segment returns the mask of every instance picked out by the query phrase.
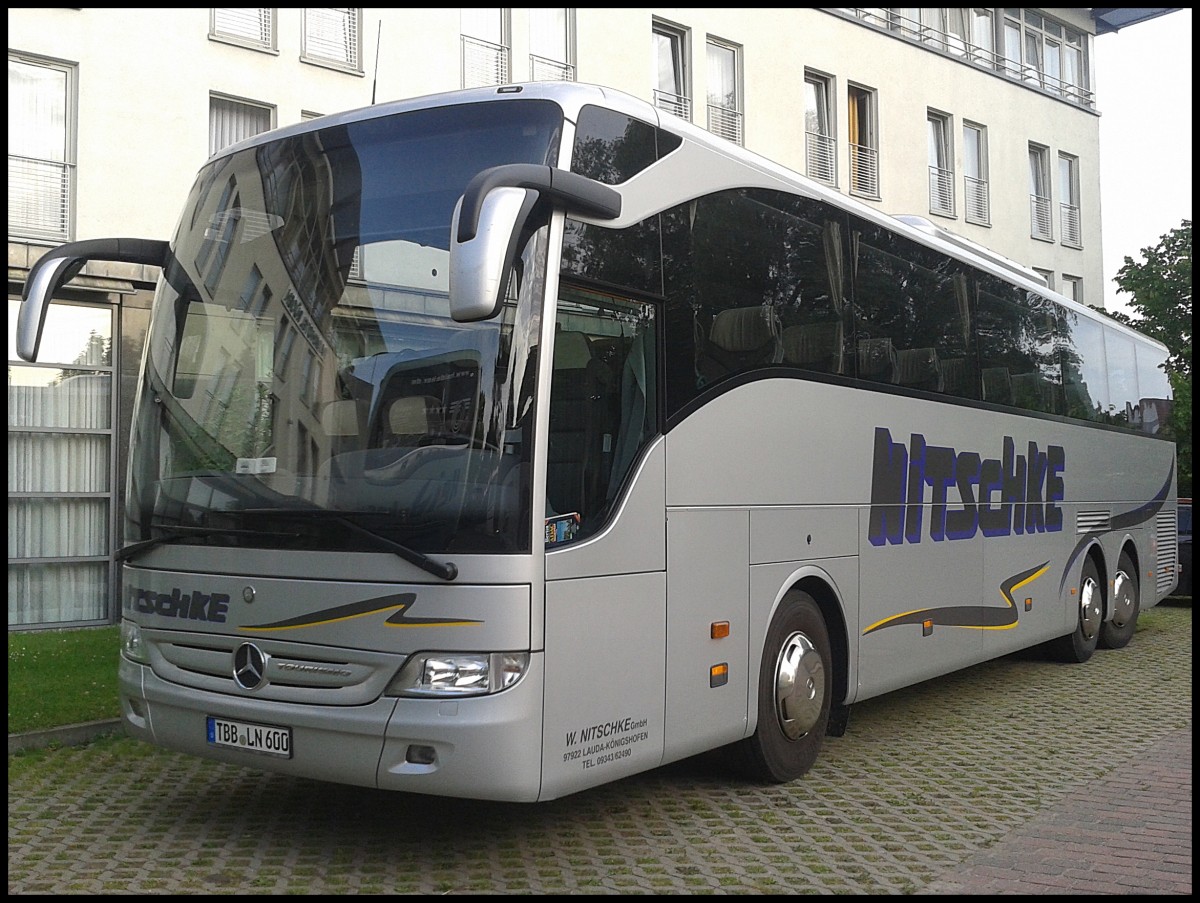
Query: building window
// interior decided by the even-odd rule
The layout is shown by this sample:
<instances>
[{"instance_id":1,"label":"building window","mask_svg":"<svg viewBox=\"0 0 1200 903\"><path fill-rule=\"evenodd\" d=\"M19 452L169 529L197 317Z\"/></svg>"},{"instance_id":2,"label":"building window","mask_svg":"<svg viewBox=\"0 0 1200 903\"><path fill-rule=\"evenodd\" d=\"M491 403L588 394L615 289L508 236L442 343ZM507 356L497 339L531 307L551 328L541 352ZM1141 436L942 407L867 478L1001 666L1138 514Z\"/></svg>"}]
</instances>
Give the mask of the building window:
<instances>
[{"instance_id":1,"label":"building window","mask_svg":"<svg viewBox=\"0 0 1200 903\"><path fill-rule=\"evenodd\" d=\"M930 213L953 217L955 212L954 185L955 181L951 135L951 121L948 115L930 110L927 114L928 143L929 197Z\"/></svg>"},{"instance_id":2,"label":"building window","mask_svg":"<svg viewBox=\"0 0 1200 903\"><path fill-rule=\"evenodd\" d=\"M508 10L503 8L461 8L462 73L462 87L467 88L506 84L510 81L510 59Z\"/></svg>"},{"instance_id":3,"label":"building window","mask_svg":"<svg viewBox=\"0 0 1200 903\"><path fill-rule=\"evenodd\" d=\"M362 72L360 43L362 8L304 8L302 60L323 65L331 65L356 72Z\"/></svg>"},{"instance_id":4,"label":"building window","mask_svg":"<svg viewBox=\"0 0 1200 903\"><path fill-rule=\"evenodd\" d=\"M1076 102L1091 104L1091 96L1086 83L1085 35L1030 9L1006 8L1003 27L1005 51L1002 70L1008 75Z\"/></svg>"},{"instance_id":5,"label":"building window","mask_svg":"<svg viewBox=\"0 0 1200 903\"><path fill-rule=\"evenodd\" d=\"M740 59L741 52L739 47L710 37L707 42L708 130L740 145L744 139L743 113L741 108Z\"/></svg>"},{"instance_id":6,"label":"building window","mask_svg":"<svg viewBox=\"0 0 1200 903\"><path fill-rule=\"evenodd\" d=\"M1049 170L1049 152L1047 148L1034 144L1029 144L1029 153L1031 224L1031 237L1044 240L1053 240L1051 219L1050 175Z\"/></svg>"},{"instance_id":7,"label":"building window","mask_svg":"<svg viewBox=\"0 0 1200 903\"><path fill-rule=\"evenodd\" d=\"M806 70L805 77L805 110L806 172L808 176L832 185L836 185L836 161L837 151L832 109L833 87L832 78Z\"/></svg>"},{"instance_id":8,"label":"building window","mask_svg":"<svg viewBox=\"0 0 1200 903\"><path fill-rule=\"evenodd\" d=\"M530 80L535 81L560 80L571 81L575 80L574 47L574 8L529 8Z\"/></svg>"},{"instance_id":9,"label":"building window","mask_svg":"<svg viewBox=\"0 0 1200 903\"><path fill-rule=\"evenodd\" d=\"M1087 35L1032 10L1017 8L992 9L988 8L846 8L839 11L898 36L995 71L1088 107L1093 106L1093 97L1087 86Z\"/></svg>"},{"instance_id":10,"label":"building window","mask_svg":"<svg viewBox=\"0 0 1200 903\"><path fill-rule=\"evenodd\" d=\"M10 236L66 242L72 236L75 172L75 139L76 71L74 66L10 54L8 62L9 146L8 173L8 227Z\"/></svg>"},{"instance_id":11,"label":"building window","mask_svg":"<svg viewBox=\"0 0 1200 903\"><path fill-rule=\"evenodd\" d=\"M689 86L689 61L687 55L687 31L678 27L655 20L652 33L653 49L653 63L656 81L653 91L653 101L655 106L687 120L691 119L692 113L691 96Z\"/></svg>"},{"instance_id":12,"label":"building window","mask_svg":"<svg viewBox=\"0 0 1200 903\"><path fill-rule=\"evenodd\" d=\"M209 37L216 40L237 44L255 49L275 51L276 47L274 8L212 8L211 12Z\"/></svg>"},{"instance_id":13,"label":"building window","mask_svg":"<svg viewBox=\"0 0 1200 903\"><path fill-rule=\"evenodd\" d=\"M981 225L990 225L990 194L988 178L986 131L983 126L964 122L963 131L964 203L966 221Z\"/></svg>"},{"instance_id":14,"label":"building window","mask_svg":"<svg viewBox=\"0 0 1200 903\"><path fill-rule=\"evenodd\" d=\"M214 154L225 147L268 130L272 127L273 108L263 105L213 95L210 99L210 108L209 155Z\"/></svg>"},{"instance_id":15,"label":"building window","mask_svg":"<svg viewBox=\"0 0 1200 903\"><path fill-rule=\"evenodd\" d=\"M1043 280L1047 288L1051 290L1055 290L1055 279L1053 271L1035 267L1033 269Z\"/></svg>"},{"instance_id":16,"label":"building window","mask_svg":"<svg viewBox=\"0 0 1200 903\"><path fill-rule=\"evenodd\" d=\"M850 192L879 200L879 163L875 129L875 92L851 84L848 88L848 146L850 158Z\"/></svg>"},{"instance_id":17,"label":"building window","mask_svg":"<svg viewBox=\"0 0 1200 903\"><path fill-rule=\"evenodd\" d=\"M970 34L970 43L968 49L968 58L973 62L988 66L994 66L996 62L994 24L991 10L982 8L972 8L965 10L969 18Z\"/></svg>"},{"instance_id":18,"label":"building window","mask_svg":"<svg viewBox=\"0 0 1200 903\"><path fill-rule=\"evenodd\" d=\"M1058 160L1058 188L1060 200L1060 230L1061 240L1064 245L1076 248L1082 247L1079 195L1078 158L1060 153Z\"/></svg>"},{"instance_id":19,"label":"building window","mask_svg":"<svg viewBox=\"0 0 1200 903\"><path fill-rule=\"evenodd\" d=\"M1070 275L1064 273L1062 277L1062 294L1071 299L1082 304L1083 303L1082 278Z\"/></svg>"}]
</instances>

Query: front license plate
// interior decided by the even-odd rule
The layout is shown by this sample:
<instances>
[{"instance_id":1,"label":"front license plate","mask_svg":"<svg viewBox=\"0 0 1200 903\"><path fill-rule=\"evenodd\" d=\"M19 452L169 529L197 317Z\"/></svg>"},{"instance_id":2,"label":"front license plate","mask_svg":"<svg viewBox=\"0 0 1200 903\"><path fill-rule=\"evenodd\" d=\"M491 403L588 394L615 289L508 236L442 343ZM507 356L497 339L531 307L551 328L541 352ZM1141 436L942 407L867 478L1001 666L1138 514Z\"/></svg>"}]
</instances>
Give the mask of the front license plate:
<instances>
[{"instance_id":1,"label":"front license plate","mask_svg":"<svg viewBox=\"0 0 1200 903\"><path fill-rule=\"evenodd\" d=\"M232 748L261 753L283 758L292 758L291 729L287 727L266 725L242 722L211 716L207 716L207 742L212 745Z\"/></svg>"}]
</instances>

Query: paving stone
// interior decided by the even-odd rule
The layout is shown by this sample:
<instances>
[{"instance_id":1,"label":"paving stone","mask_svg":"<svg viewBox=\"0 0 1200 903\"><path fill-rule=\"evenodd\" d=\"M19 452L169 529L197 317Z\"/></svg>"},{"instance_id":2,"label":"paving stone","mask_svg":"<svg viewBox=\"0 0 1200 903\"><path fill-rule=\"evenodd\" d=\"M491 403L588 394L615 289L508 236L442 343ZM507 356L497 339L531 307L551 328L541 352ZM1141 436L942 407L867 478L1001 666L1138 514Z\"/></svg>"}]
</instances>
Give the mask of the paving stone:
<instances>
[{"instance_id":1,"label":"paving stone","mask_svg":"<svg viewBox=\"0 0 1200 903\"><path fill-rule=\"evenodd\" d=\"M1101 651L1081 667L1049 663L1030 655L1011 656L856 705L845 738L830 738L811 774L786 786L758 786L729 777L716 756L698 757L546 804L507 804L421 797L295 779L183 756L119 736L9 756L9 892L27 894L513 894L682 895L1126 893L1191 894L1191 606L1168 604L1143 612L1134 641L1123 650Z\"/></svg>"}]
</instances>

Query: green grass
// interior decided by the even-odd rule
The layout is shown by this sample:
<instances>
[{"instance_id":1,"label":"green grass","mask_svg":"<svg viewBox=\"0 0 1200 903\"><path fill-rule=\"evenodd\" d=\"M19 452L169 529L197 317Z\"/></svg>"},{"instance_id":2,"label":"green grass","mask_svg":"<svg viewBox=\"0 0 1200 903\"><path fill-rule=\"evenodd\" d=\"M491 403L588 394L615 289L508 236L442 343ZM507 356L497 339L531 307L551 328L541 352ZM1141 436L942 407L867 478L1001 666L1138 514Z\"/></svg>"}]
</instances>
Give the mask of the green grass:
<instances>
[{"instance_id":1,"label":"green grass","mask_svg":"<svg viewBox=\"0 0 1200 903\"><path fill-rule=\"evenodd\" d=\"M119 628L115 626L64 630L9 633L8 659L9 663L8 730L11 734L118 717L117 673L119 650Z\"/></svg>"}]
</instances>

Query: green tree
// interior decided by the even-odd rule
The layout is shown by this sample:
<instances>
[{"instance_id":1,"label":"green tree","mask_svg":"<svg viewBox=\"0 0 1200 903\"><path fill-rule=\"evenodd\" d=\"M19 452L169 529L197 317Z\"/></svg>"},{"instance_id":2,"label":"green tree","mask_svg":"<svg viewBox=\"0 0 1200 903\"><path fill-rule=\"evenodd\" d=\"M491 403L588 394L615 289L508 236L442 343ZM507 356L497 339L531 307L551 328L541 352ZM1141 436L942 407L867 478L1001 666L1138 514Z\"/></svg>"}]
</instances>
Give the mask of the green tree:
<instances>
[{"instance_id":1,"label":"green tree","mask_svg":"<svg viewBox=\"0 0 1200 903\"><path fill-rule=\"evenodd\" d=\"M1114 280L1118 286L1118 294L1130 295L1127 303L1133 315L1104 311L1110 316L1162 342L1168 349L1169 358L1165 366L1173 388L1174 402L1166 428L1177 443L1179 494L1187 498L1192 494L1191 426L1192 276L1192 221L1185 219L1180 226L1163 235L1156 246L1141 249L1142 261L1126 257Z\"/></svg>"}]
</instances>

